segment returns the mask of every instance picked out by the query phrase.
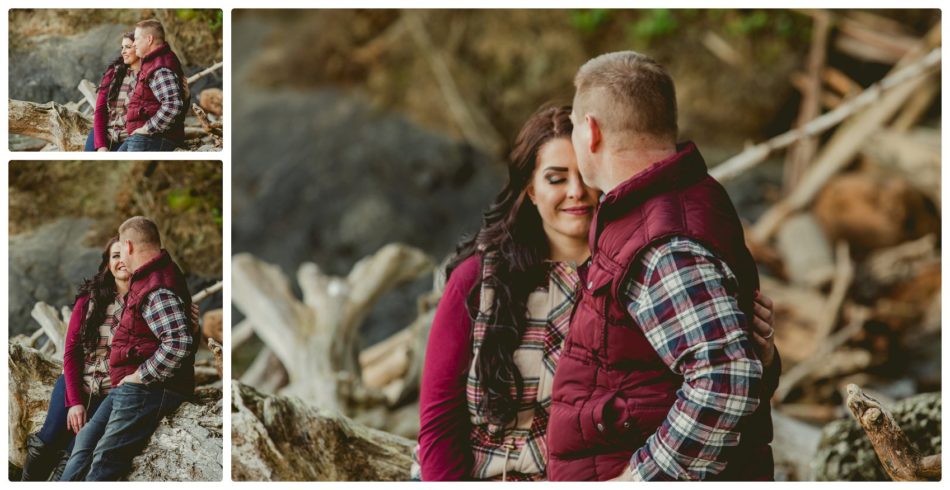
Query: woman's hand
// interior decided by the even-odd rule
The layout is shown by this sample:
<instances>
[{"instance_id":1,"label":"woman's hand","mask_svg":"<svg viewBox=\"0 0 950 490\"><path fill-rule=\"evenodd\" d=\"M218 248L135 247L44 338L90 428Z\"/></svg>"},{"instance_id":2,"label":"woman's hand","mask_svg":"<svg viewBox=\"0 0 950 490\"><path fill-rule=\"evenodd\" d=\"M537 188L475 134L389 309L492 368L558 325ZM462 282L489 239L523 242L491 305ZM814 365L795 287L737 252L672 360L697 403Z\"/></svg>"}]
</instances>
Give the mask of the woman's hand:
<instances>
[{"instance_id":1,"label":"woman's hand","mask_svg":"<svg viewBox=\"0 0 950 490\"><path fill-rule=\"evenodd\" d=\"M67 428L77 434L84 425L86 421L86 411L84 405L75 405L70 407L67 414Z\"/></svg>"},{"instance_id":2,"label":"woman's hand","mask_svg":"<svg viewBox=\"0 0 950 490\"><path fill-rule=\"evenodd\" d=\"M96 150L99 152L107 152L109 151L108 147L101 147Z\"/></svg>"},{"instance_id":3,"label":"woman's hand","mask_svg":"<svg viewBox=\"0 0 950 490\"><path fill-rule=\"evenodd\" d=\"M752 334L756 351L765 368L770 367L774 359L775 350L774 345L774 305L771 299L760 292L756 290L754 301L754 314Z\"/></svg>"},{"instance_id":4,"label":"woman's hand","mask_svg":"<svg viewBox=\"0 0 950 490\"><path fill-rule=\"evenodd\" d=\"M200 312L198 305L192 303L190 312L191 314L190 319L192 323L195 334L200 330L199 324L199 320Z\"/></svg>"}]
</instances>

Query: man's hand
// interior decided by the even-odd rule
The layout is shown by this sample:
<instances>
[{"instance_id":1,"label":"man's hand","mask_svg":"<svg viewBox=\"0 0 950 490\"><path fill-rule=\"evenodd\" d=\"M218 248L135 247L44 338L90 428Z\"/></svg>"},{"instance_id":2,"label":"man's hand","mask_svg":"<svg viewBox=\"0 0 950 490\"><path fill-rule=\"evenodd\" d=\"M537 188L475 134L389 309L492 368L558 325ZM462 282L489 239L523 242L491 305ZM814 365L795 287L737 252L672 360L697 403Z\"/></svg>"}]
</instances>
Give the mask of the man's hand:
<instances>
[{"instance_id":1,"label":"man's hand","mask_svg":"<svg viewBox=\"0 0 950 490\"><path fill-rule=\"evenodd\" d=\"M129 375L128 375L121 380L118 385L119 386L127 382L142 384L142 381L138 371L136 371Z\"/></svg>"},{"instance_id":2,"label":"man's hand","mask_svg":"<svg viewBox=\"0 0 950 490\"><path fill-rule=\"evenodd\" d=\"M137 129L131 134L135 135L149 135L148 131L144 125Z\"/></svg>"},{"instance_id":3,"label":"man's hand","mask_svg":"<svg viewBox=\"0 0 950 490\"><path fill-rule=\"evenodd\" d=\"M101 147L96 150L96 151L101 152L107 152L109 151L108 147Z\"/></svg>"},{"instance_id":4,"label":"man's hand","mask_svg":"<svg viewBox=\"0 0 950 490\"><path fill-rule=\"evenodd\" d=\"M67 428L77 434L84 425L86 421L86 411L84 406L80 404L81 405L75 405L69 408L67 415Z\"/></svg>"},{"instance_id":5,"label":"man's hand","mask_svg":"<svg viewBox=\"0 0 950 490\"><path fill-rule=\"evenodd\" d=\"M764 367L769 367L773 363L775 351L774 344L774 305L771 299L756 290L754 301L754 316L753 323L752 338L755 344L755 349Z\"/></svg>"}]
</instances>

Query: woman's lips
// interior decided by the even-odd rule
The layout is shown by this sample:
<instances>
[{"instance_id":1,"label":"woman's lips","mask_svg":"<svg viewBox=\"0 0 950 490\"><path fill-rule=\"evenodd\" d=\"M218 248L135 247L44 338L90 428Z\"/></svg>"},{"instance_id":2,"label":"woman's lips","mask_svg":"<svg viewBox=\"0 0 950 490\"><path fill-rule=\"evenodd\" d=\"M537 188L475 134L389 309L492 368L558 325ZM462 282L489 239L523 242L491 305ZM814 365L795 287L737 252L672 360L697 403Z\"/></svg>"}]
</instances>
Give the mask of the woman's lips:
<instances>
[{"instance_id":1,"label":"woman's lips","mask_svg":"<svg viewBox=\"0 0 950 490\"><path fill-rule=\"evenodd\" d=\"M590 214L592 207L590 206L576 206L578 207L564 208L560 211L573 215L580 216Z\"/></svg>"}]
</instances>

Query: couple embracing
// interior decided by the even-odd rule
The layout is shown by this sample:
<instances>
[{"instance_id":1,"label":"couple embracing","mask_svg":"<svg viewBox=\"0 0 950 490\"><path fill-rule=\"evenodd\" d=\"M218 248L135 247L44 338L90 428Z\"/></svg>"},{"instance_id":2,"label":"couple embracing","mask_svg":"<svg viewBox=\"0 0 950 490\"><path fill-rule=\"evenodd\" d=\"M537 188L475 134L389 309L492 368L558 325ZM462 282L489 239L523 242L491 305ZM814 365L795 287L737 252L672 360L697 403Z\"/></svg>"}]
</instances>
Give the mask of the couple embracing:
<instances>
[{"instance_id":1,"label":"couple embracing","mask_svg":"<svg viewBox=\"0 0 950 490\"><path fill-rule=\"evenodd\" d=\"M150 19L137 23L134 31L123 34L121 41L121 54L106 69L97 91L93 129L86 140L85 151L173 151L184 143L184 121L187 114L186 102L189 98L187 82L179 60L166 41L164 28L158 20Z\"/></svg>"},{"instance_id":2,"label":"couple embracing","mask_svg":"<svg viewBox=\"0 0 950 490\"><path fill-rule=\"evenodd\" d=\"M673 80L663 67L649 57L630 51L605 54L589 61L576 73L573 106L541 109L524 124L509 158L509 181L484 216L481 231L460 245L430 333L421 386L418 467L424 480L772 480L770 397L777 385L781 365L773 344L772 302L760 294L756 266L745 244L740 220L723 187L711 177L694 143L677 144L677 110Z\"/></svg>"},{"instance_id":3,"label":"couple embracing","mask_svg":"<svg viewBox=\"0 0 950 490\"><path fill-rule=\"evenodd\" d=\"M142 451L163 417L175 411L194 391L194 361L198 343L197 310L192 304L183 273L162 247L158 228L153 221L141 216L128 219L118 228L118 236L111 239L105 249L96 275L81 285L67 330L63 374L55 384L44 424L39 432L29 437L22 479L26 481L118 480L130 471L132 459Z\"/></svg>"}]
</instances>

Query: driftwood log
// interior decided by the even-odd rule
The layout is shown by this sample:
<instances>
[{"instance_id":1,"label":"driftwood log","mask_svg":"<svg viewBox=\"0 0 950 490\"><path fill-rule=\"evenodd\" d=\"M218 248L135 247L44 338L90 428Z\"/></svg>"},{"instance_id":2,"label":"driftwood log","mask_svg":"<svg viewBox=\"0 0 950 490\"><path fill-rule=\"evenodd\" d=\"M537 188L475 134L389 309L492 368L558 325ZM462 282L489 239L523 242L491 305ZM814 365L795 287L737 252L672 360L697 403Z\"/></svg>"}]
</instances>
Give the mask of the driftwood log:
<instances>
[{"instance_id":1,"label":"driftwood log","mask_svg":"<svg viewBox=\"0 0 950 490\"><path fill-rule=\"evenodd\" d=\"M220 481L223 477L223 452L222 391L220 386L204 386L196 389L194 401L183 404L173 415L164 419L152 437L145 451L133 460L132 470L128 477L129 481ZM53 385L62 371L62 364L34 349L21 345L14 341L9 346L9 463L17 468L23 465L27 437L40 428L46 416Z\"/></svg>"},{"instance_id":2,"label":"driftwood log","mask_svg":"<svg viewBox=\"0 0 950 490\"><path fill-rule=\"evenodd\" d=\"M386 292L431 270L432 262L423 252L405 245L391 244L357 263L346 278L326 275L313 263L302 264L296 277L303 293L303 301L296 298L285 275L275 266L259 260L248 254L238 254L232 260L232 295L234 303L247 317L248 324L267 346L252 367L257 372L273 365L272 355L281 363L290 381L280 393L297 396L316 407L346 413L350 404L383 400L383 393L364 387L358 357L358 328L377 300Z\"/></svg>"},{"instance_id":3,"label":"driftwood log","mask_svg":"<svg viewBox=\"0 0 950 490\"><path fill-rule=\"evenodd\" d=\"M363 426L335 412L318 409L297 398L263 394L234 380L232 385L231 422L232 426L231 451L232 479L240 481L408 481L413 441Z\"/></svg>"},{"instance_id":4,"label":"driftwood log","mask_svg":"<svg viewBox=\"0 0 950 490\"><path fill-rule=\"evenodd\" d=\"M847 387L848 396L846 403L849 410L864 430L885 470L893 481L939 481L941 477L941 454L923 456L918 448L912 444L891 413L879 402L866 394L857 385L851 384Z\"/></svg>"},{"instance_id":5,"label":"driftwood log","mask_svg":"<svg viewBox=\"0 0 950 490\"><path fill-rule=\"evenodd\" d=\"M82 151L89 133L93 125L92 119L88 116L59 104L53 102L42 104L32 102L9 99L9 132L32 137L46 141L55 145L62 151Z\"/></svg>"}]
</instances>

